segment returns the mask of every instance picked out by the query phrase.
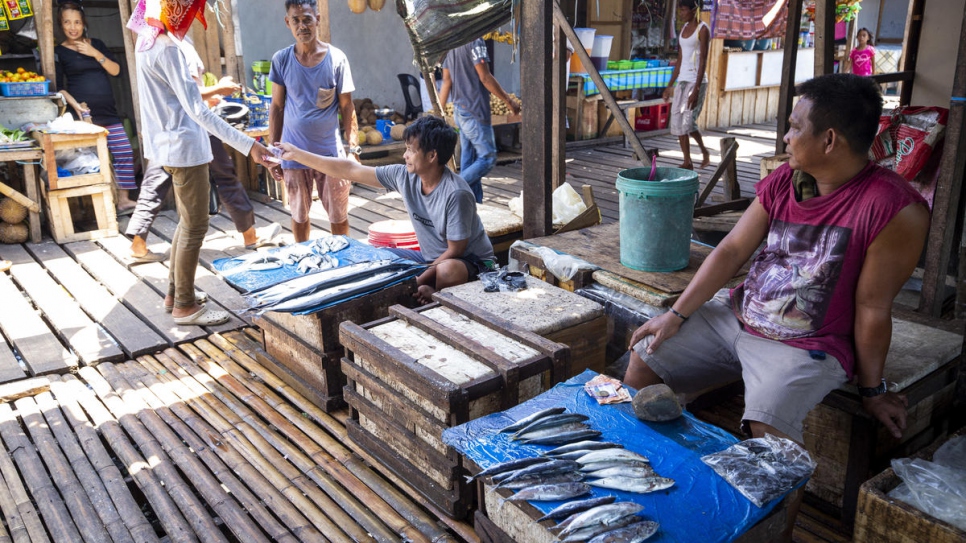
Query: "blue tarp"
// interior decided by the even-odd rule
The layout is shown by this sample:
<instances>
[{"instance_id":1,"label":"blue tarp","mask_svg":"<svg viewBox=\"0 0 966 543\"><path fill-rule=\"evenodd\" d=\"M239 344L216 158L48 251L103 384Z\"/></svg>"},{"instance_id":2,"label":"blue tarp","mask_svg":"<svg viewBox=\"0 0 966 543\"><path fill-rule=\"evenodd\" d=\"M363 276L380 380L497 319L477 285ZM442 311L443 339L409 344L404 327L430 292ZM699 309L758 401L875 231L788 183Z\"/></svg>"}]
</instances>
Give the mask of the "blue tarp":
<instances>
[{"instance_id":1,"label":"blue tarp","mask_svg":"<svg viewBox=\"0 0 966 543\"><path fill-rule=\"evenodd\" d=\"M555 406L567 407L567 411L589 415L588 425L602 432L601 440L621 443L628 449L647 456L658 474L676 481L670 489L647 494L638 494L593 487L593 497L615 495L619 501L634 501L645 506L639 516L659 522L661 527L648 543L689 542L711 543L732 541L766 516L780 500L775 500L759 509L700 460L702 456L723 450L737 442L734 437L718 427L698 420L688 413L674 421L663 423L645 423L636 418L630 403L600 405L583 390L583 384L598 374L589 370L524 403L503 412L492 414L444 431L443 440L484 469L495 464L510 460L534 456L553 447L521 444L511 441L508 433L498 434L497 430L536 411ZM565 502L529 502L544 514Z\"/></svg>"}]
</instances>

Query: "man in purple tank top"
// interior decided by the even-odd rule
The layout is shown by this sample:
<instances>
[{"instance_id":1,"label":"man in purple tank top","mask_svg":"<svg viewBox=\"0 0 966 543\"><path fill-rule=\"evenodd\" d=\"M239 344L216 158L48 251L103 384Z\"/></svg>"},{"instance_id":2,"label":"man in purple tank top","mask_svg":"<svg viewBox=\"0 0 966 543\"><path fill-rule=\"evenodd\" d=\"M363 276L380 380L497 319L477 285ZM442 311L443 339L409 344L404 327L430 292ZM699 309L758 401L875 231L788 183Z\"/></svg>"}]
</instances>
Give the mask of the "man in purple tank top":
<instances>
[{"instance_id":1,"label":"man in purple tank top","mask_svg":"<svg viewBox=\"0 0 966 543\"><path fill-rule=\"evenodd\" d=\"M901 177L869 160L868 155L882 109L882 97L874 81L850 74L834 74L811 79L798 87L799 100L790 116L790 128L784 139L791 159L756 186L756 198L729 235L711 253L671 310L644 323L631 337L631 360L624 382L636 388L664 382L678 393L693 393L742 378L746 390L742 429L756 438L771 434L803 443L802 423L808 412L832 390L851 381L863 399L863 407L898 439L905 428L907 398L885 389L883 371L891 333L892 301L917 265L929 225L929 211L923 198ZM723 288L764 242L744 282L730 292ZM798 490L789 507L788 541L803 494Z\"/></svg>"}]
</instances>

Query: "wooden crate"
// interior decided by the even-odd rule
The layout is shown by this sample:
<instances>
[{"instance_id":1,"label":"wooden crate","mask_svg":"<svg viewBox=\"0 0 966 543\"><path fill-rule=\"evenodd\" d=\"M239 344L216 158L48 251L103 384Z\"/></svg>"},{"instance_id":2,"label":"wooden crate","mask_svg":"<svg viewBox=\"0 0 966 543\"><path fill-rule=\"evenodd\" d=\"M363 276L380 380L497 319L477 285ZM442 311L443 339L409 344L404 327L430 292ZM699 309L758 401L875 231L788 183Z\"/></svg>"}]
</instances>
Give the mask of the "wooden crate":
<instances>
[{"instance_id":1,"label":"wooden crate","mask_svg":"<svg viewBox=\"0 0 966 543\"><path fill-rule=\"evenodd\" d=\"M791 155L787 154L781 154L769 157L763 157L760 162L760 179L764 179L766 177L783 164L788 161Z\"/></svg>"},{"instance_id":2,"label":"wooden crate","mask_svg":"<svg viewBox=\"0 0 966 543\"><path fill-rule=\"evenodd\" d=\"M365 296L344 302L309 315L298 315L269 311L255 317L252 321L262 329L265 349L285 371L279 376L289 385L295 387L326 412L343 407L342 392L345 380L340 363L344 351L339 341L339 325L343 322L366 323L388 316L390 306L398 304L406 306L414 306L415 278Z\"/></svg>"},{"instance_id":3,"label":"wooden crate","mask_svg":"<svg viewBox=\"0 0 966 543\"><path fill-rule=\"evenodd\" d=\"M548 340L482 310L465 311L459 302L450 304L444 299L414 311L398 305L390 308L391 317L361 326L348 322L342 324L340 338L347 351L341 367L349 380L343 393L352 415L346 426L350 438L399 475L452 518L464 518L475 502L462 476L466 473L460 456L441 441L442 430L482 416L507 409L539 394L568 375L570 354L569 347Z\"/></svg>"},{"instance_id":4,"label":"wooden crate","mask_svg":"<svg viewBox=\"0 0 966 543\"><path fill-rule=\"evenodd\" d=\"M877 476L864 483L860 489L853 542L858 543L961 543L966 540L966 532L950 524L935 518L901 501L890 499L887 494L899 485L901 481L892 468L888 468ZM933 445L915 456L930 461L934 453L947 439L936 440ZM966 429L961 429L956 435L961 436L966 435Z\"/></svg>"},{"instance_id":5,"label":"wooden crate","mask_svg":"<svg viewBox=\"0 0 966 543\"><path fill-rule=\"evenodd\" d=\"M112 169L109 152L107 145L107 130L92 134L62 134L33 131L30 135L38 141L43 149L43 162L46 166L47 180L47 187L51 191L106 183L110 183ZM95 147L100 165L100 171L96 173L59 177L56 171L56 166L52 168L48 165L56 165L55 150Z\"/></svg>"},{"instance_id":6,"label":"wooden crate","mask_svg":"<svg viewBox=\"0 0 966 543\"><path fill-rule=\"evenodd\" d=\"M499 315L518 326L552 341L570 346L571 359L569 378L589 369L602 374L605 366L605 353L608 336L608 319L605 315L603 305L532 277L526 277L528 289L518 292L484 292L482 282L478 281L444 289L436 294L436 299L470 312L478 309Z\"/></svg>"},{"instance_id":7,"label":"wooden crate","mask_svg":"<svg viewBox=\"0 0 966 543\"><path fill-rule=\"evenodd\" d=\"M112 237L118 235L118 227L112 185L108 183L103 183L57 190L45 190L41 184L51 235L58 244ZM74 215L71 209L71 202L83 205L88 198L93 210L97 225L92 230L75 230Z\"/></svg>"}]
</instances>

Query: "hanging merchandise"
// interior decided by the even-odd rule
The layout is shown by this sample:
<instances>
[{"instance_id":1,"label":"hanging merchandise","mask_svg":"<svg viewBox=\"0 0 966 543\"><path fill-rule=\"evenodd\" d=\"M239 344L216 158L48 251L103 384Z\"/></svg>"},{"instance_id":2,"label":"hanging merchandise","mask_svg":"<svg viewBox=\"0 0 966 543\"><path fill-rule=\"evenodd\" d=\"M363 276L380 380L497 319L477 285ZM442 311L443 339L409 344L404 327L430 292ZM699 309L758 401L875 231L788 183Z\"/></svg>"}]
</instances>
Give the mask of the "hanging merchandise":
<instances>
[{"instance_id":1,"label":"hanging merchandise","mask_svg":"<svg viewBox=\"0 0 966 543\"><path fill-rule=\"evenodd\" d=\"M32 17L34 13L30 0L3 0L3 5L6 17L10 21ZM0 31L4 28L0 27Z\"/></svg>"},{"instance_id":2,"label":"hanging merchandise","mask_svg":"<svg viewBox=\"0 0 966 543\"><path fill-rule=\"evenodd\" d=\"M0 31L9 31L9 23L6 17L5 10L0 9Z\"/></svg>"}]
</instances>

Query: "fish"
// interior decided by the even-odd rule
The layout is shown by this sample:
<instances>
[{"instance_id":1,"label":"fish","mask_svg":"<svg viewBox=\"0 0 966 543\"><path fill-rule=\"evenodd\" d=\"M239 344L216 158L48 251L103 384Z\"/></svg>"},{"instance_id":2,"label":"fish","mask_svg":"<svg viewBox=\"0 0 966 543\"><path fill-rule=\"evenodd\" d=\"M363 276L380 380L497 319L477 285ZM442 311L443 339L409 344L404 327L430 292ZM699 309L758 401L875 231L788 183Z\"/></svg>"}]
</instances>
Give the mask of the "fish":
<instances>
[{"instance_id":1,"label":"fish","mask_svg":"<svg viewBox=\"0 0 966 543\"><path fill-rule=\"evenodd\" d=\"M618 459L604 462L595 462L583 465L580 469L581 472L588 473L613 468L651 468L650 464L646 462L627 460L622 460Z\"/></svg>"},{"instance_id":2,"label":"fish","mask_svg":"<svg viewBox=\"0 0 966 543\"><path fill-rule=\"evenodd\" d=\"M587 484L580 482L569 483L540 485L529 487L521 490L507 499L511 501L548 501L567 500L591 493L591 489Z\"/></svg>"},{"instance_id":3,"label":"fish","mask_svg":"<svg viewBox=\"0 0 966 543\"><path fill-rule=\"evenodd\" d=\"M598 506L586 511L575 514L572 519L568 519L566 527L559 532L558 537L565 536L574 532L582 528L599 524L609 526L628 516L634 515L644 509L643 505L633 502L626 501Z\"/></svg>"},{"instance_id":4,"label":"fish","mask_svg":"<svg viewBox=\"0 0 966 543\"><path fill-rule=\"evenodd\" d=\"M617 520L609 525L598 524L585 527L575 531L562 539L563 542L570 543L588 541L602 534L639 522L641 518L634 515L630 515Z\"/></svg>"},{"instance_id":5,"label":"fish","mask_svg":"<svg viewBox=\"0 0 966 543\"><path fill-rule=\"evenodd\" d=\"M493 480L497 482L508 482L523 477L542 474L549 475L568 472L576 472L579 465L575 461L567 460L553 460L549 462L540 463L522 468L511 472L507 472L493 477Z\"/></svg>"},{"instance_id":6,"label":"fish","mask_svg":"<svg viewBox=\"0 0 966 543\"><path fill-rule=\"evenodd\" d=\"M553 407L542 410L525 417L499 430L498 433L514 432L541 418L562 413L567 409L564 407Z\"/></svg>"},{"instance_id":7,"label":"fish","mask_svg":"<svg viewBox=\"0 0 966 543\"><path fill-rule=\"evenodd\" d=\"M634 478L650 478L658 475L649 464L643 464L642 467L634 466L616 466L585 473L587 477L594 478L623 477Z\"/></svg>"},{"instance_id":8,"label":"fish","mask_svg":"<svg viewBox=\"0 0 966 543\"><path fill-rule=\"evenodd\" d=\"M675 481L673 479L662 477L654 477L641 479L637 478L613 477L606 478L587 481L587 484L598 487L637 493L647 493L667 489L674 485Z\"/></svg>"},{"instance_id":9,"label":"fish","mask_svg":"<svg viewBox=\"0 0 966 543\"><path fill-rule=\"evenodd\" d=\"M564 519L576 514L601 505L606 505L616 501L616 497L612 495L610 496L598 497L575 501L568 502L552 510L535 522L541 522L545 520L555 520Z\"/></svg>"},{"instance_id":10,"label":"fish","mask_svg":"<svg viewBox=\"0 0 966 543\"><path fill-rule=\"evenodd\" d=\"M472 476L465 476L468 483L478 479L520 469L531 465L550 461L551 460L543 457L528 457L504 462L491 466Z\"/></svg>"},{"instance_id":11,"label":"fish","mask_svg":"<svg viewBox=\"0 0 966 543\"><path fill-rule=\"evenodd\" d=\"M581 449L550 456L551 455L546 455L547 458L558 459L576 460L581 457L593 451L586 449Z\"/></svg>"},{"instance_id":12,"label":"fish","mask_svg":"<svg viewBox=\"0 0 966 543\"><path fill-rule=\"evenodd\" d=\"M638 461L648 463L648 458L635 452L624 449L604 449L606 450L594 451L576 460L581 464L586 464L598 462L602 462L616 460L621 460Z\"/></svg>"},{"instance_id":13,"label":"fish","mask_svg":"<svg viewBox=\"0 0 966 543\"><path fill-rule=\"evenodd\" d=\"M570 443L576 441L596 438L601 435L601 431L591 430L576 430L578 431L566 432L551 436L540 438L521 439L520 442L525 444L544 445L556 445Z\"/></svg>"},{"instance_id":14,"label":"fish","mask_svg":"<svg viewBox=\"0 0 966 543\"><path fill-rule=\"evenodd\" d=\"M578 450L584 450L589 451L613 448L623 448L623 445L610 442L586 441L581 441L579 442L563 445L541 454L545 456L555 456Z\"/></svg>"},{"instance_id":15,"label":"fish","mask_svg":"<svg viewBox=\"0 0 966 543\"><path fill-rule=\"evenodd\" d=\"M603 533L590 540L590 543L641 543L656 533L660 526L658 522L645 520L645 521L638 522Z\"/></svg>"},{"instance_id":16,"label":"fish","mask_svg":"<svg viewBox=\"0 0 966 543\"><path fill-rule=\"evenodd\" d=\"M563 433L590 429L590 427L581 422L572 422L557 426L544 428L535 430L520 434L516 433L511 436L511 440L517 441L520 440L546 437L556 435Z\"/></svg>"},{"instance_id":17,"label":"fish","mask_svg":"<svg viewBox=\"0 0 966 543\"><path fill-rule=\"evenodd\" d=\"M531 476L515 479L511 481L504 481L498 484L496 488L504 488L514 490L520 490L531 486L543 484L545 485L566 483L573 482L578 482L583 480L583 474L576 472L563 472L565 473L545 474Z\"/></svg>"},{"instance_id":18,"label":"fish","mask_svg":"<svg viewBox=\"0 0 966 543\"><path fill-rule=\"evenodd\" d=\"M519 435L544 428L556 427L575 422L583 422L589 419L587 415L576 413L561 413L544 417L532 422L519 430L513 436L518 437Z\"/></svg>"},{"instance_id":19,"label":"fish","mask_svg":"<svg viewBox=\"0 0 966 543\"><path fill-rule=\"evenodd\" d=\"M257 309L269 309L273 311L294 313L322 307L360 295L374 291L400 280L417 275L425 267L415 267L395 264L393 269L371 274L340 285L327 288L302 296L296 297L268 307L261 307Z\"/></svg>"}]
</instances>

